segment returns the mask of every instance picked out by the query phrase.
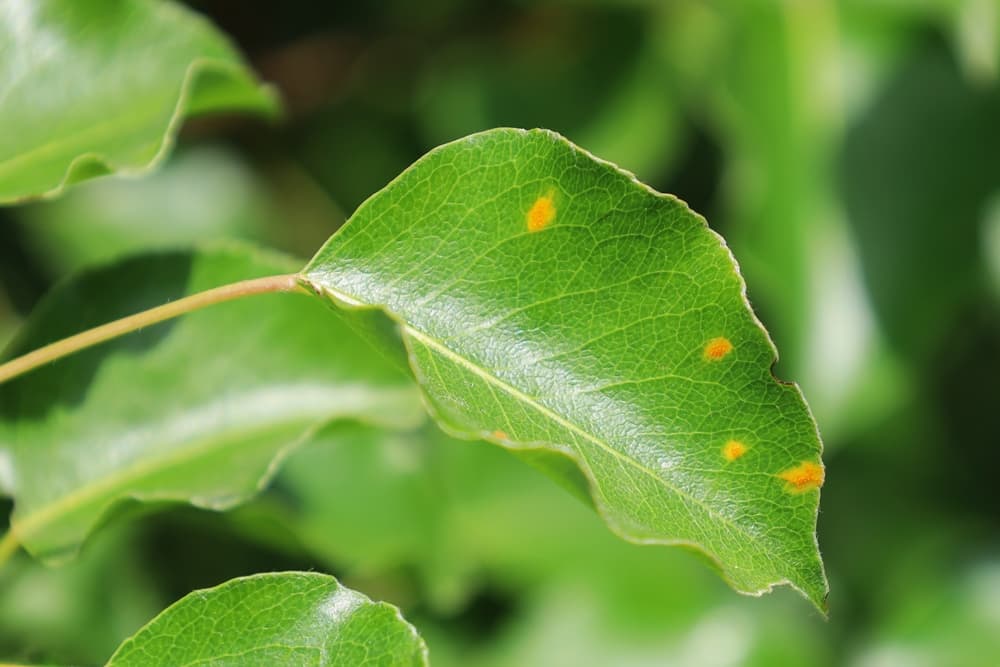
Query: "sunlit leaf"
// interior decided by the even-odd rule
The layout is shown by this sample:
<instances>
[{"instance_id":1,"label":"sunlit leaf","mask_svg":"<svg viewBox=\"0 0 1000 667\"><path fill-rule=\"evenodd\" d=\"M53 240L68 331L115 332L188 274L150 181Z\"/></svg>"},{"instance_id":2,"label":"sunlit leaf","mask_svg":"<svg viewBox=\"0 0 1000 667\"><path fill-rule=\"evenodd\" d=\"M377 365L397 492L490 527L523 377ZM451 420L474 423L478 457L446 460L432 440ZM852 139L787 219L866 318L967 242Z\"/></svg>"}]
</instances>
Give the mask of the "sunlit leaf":
<instances>
[{"instance_id":1,"label":"sunlit leaf","mask_svg":"<svg viewBox=\"0 0 1000 667\"><path fill-rule=\"evenodd\" d=\"M427 665L427 650L415 629L404 620L396 608L384 603L375 603L361 594L340 585L332 576L315 573L288 572L255 575L232 580L215 588L193 592L168 608L122 645L108 663L109 667L206 664L219 665L284 665L361 667Z\"/></svg>"},{"instance_id":2,"label":"sunlit leaf","mask_svg":"<svg viewBox=\"0 0 1000 667\"><path fill-rule=\"evenodd\" d=\"M817 429L796 386L778 383L770 372L776 351L747 304L740 275L724 244L682 201L653 192L621 171L546 131L495 130L467 138L431 152L361 207L303 271L304 281L339 304L382 307L400 322L413 367L437 421L456 435L486 439L517 450L572 488L586 485L596 507L614 531L635 542L685 545L704 553L738 591L756 594L789 582L822 607L827 585L814 537L822 469Z\"/></svg>"},{"instance_id":3,"label":"sunlit leaf","mask_svg":"<svg viewBox=\"0 0 1000 667\"><path fill-rule=\"evenodd\" d=\"M374 313L338 313L306 295L270 294L219 305L178 320L160 324L43 367L0 387L0 487L15 498L11 532L34 555L49 559L74 550L94 524L120 500L177 500L216 510L231 507L259 490L291 447L322 425L336 418L355 418L385 425L410 426L421 421L418 395L398 363L375 352L354 329L380 327ZM188 294L243 279L288 272L289 260L234 247L198 253L170 253L142 256L80 275L55 290L33 313L7 355L11 357L86 328Z\"/></svg>"},{"instance_id":4,"label":"sunlit leaf","mask_svg":"<svg viewBox=\"0 0 1000 667\"><path fill-rule=\"evenodd\" d=\"M108 173L138 174L151 168L167 154L184 115L227 109L274 113L277 105L273 92L260 86L230 42L204 19L189 10L165 0L100 0L80 3L55 0L5 0L0 3L0 149L0 205L38 196L54 196L69 184Z\"/></svg>"}]
</instances>

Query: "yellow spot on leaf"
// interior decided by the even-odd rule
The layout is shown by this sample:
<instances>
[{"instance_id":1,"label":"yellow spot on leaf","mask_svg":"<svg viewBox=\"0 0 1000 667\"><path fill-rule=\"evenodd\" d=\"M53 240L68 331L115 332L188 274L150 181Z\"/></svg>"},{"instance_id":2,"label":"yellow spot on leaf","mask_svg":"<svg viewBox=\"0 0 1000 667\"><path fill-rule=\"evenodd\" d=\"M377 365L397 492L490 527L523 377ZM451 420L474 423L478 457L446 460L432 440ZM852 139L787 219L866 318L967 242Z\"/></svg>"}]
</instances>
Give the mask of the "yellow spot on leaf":
<instances>
[{"instance_id":1,"label":"yellow spot on leaf","mask_svg":"<svg viewBox=\"0 0 1000 667\"><path fill-rule=\"evenodd\" d=\"M529 232L537 232L542 230L548 226L555 217L556 211L553 201L554 192L550 190L548 194L542 196L537 199L527 213L527 227Z\"/></svg>"},{"instance_id":2,"label":"yellow spot on leaf","mask_svg":"<svg viewBox=\"0 0 1000 667\"><path fill-rule=\"evenodd\" d=\"M503 440L509 439L507 433L501 430L495 430L492 434L495 438Z\"/></svg>"},{"instance_id":3,"label":"yellow spot on leaf","mask_svg":"<svg viewBox=\"0 0 1000 667\"><path fill-rule=\"evenodd\" d=\"M824 481L825 471L822 465L815 463L806 461L779 474L778 477L789 483L788 491L798 493L807 491L821 487Z\"/></svg>"},{"instance_id":4,"label":"yellow spot on leaf","mask_svg":"<svg viewBox=\"0 0 1000 667\"><path fill-rule=\"evenodd\" d=\"M744 443L736 440L728 440L725 444L722 449L723 456L727 461L731 462L743 456L747 452L748 448Z\"/></svg>"},{"instance_id":5,"label":"yellow spot on leaf","mask_svg":"<svg viewBox=\"0 0 1000 667\"><path fill-rule=\"evenodd\" d=\"M722 337L719 337L709 340L704 349L704 358L709 361L719 361L729 354L732 350L733 346L729 339Z\"/></svg>"}]
</instances>

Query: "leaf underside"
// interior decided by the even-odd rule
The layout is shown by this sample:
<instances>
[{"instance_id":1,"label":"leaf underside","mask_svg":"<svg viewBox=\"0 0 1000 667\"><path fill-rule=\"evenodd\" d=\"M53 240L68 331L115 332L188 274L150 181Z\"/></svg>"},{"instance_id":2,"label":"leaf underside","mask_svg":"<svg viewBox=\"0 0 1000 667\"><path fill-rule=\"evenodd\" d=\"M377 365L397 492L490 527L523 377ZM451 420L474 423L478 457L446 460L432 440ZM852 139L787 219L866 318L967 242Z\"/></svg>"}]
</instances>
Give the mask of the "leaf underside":
<instances>
[{"instance_id":1,"label":"leaf underside","mask_svg":"<svg viewBox=\"0 0 1000 667\"><path fill-rule=\"evenodd\" d=\"M333 577L316 573L288 572L255 575L232 580L214 588L191 593L167 609L123 643L108 663L108 667L124 667L132 665L175 667L179 665L300 665L312 667L388 667L427 665L427 649L422 639L392 605L373 602L361 594L340 585Z\"/></svg>"},{"instance_id":2,"label":"leaf underside","mask_svg":"<svg viewBox=\"0 0 1000 667\"><path fill-rule=\"evenodd\" d=\"M432 151L364 204L303 270L302 281L341 306L381 308L400 323L412 366L434 417L449 432L466 438L482 438L520 452L570 486L578 484L564 462L571 459L582 473L595 506L615 533L635 542L686 545L704 553L736 590L754 595L788 582L823 609L827 587L814 533L823 472L818 431L798 388L772 377L776 351L748 304L738 267L720 237L679 199L656 193L613 165L596 159L552 132L498 129L471 136Z\"/></svg>"},{"instance_id":3,"label":"leaf underside","mask_svg":"<svg viewBox=\"0 0 1000 667\"><path fill-rule=\"evenodd\" d=\"M261 86L228 39L200 16L174 3L145 0L99 0L81 3L52 0L8 0L0 4L0 152L0 205L57 195L69 184L109 173L138 174L155 166L166 155L185 115L225 109L274 114L278 108L273 91Z\"/></svg>"}]
</instances>

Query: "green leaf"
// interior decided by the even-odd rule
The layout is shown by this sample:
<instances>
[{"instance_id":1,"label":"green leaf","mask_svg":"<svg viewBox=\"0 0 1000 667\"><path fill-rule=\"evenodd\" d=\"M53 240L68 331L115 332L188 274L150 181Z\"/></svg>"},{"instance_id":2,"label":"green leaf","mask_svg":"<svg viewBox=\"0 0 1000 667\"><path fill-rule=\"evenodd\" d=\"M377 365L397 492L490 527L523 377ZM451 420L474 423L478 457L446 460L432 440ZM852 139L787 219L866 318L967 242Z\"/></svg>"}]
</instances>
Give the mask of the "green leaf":
<instances>
[{"instance_id":1,"label":"green leaf","mask_svg":"<svg viewBox=\"0 0 1000 667\"><path fill-rule=\"evenodd\" d=\"M265 186L249 167L234 155L214 147L197 146L186 150L180 150L156 172L141 180L103 179L72 189L59 198L19 207L11 211L34 255L41 258L52 275L62 276L89 266L107 263L132 255L157 249L173 249L219 239L263 240L269 223L281 224Z\"/></svg>"},{"instance_id":2,"label":"green leaf","mask_svg":"<svg viewBox=\"0 0 1000 667\"><path fill-rule=\"evenodd\" d=\"M148 559L142 557L141 535L134 524L120 523L106 528L74 562L58 568L48 567L26 555L10 559L0 570L0 651L6 660L57 665L101 665L125 638L132 634L177 597L159 589Z\"/></svg>"},{"instance_id":3,"label":"green leaf","mask_svg":"<svg viewBox=\"0 0 1000 667\"><path fill-rule=\"evenodd\" d=\"M358 332L370 329L373 334L389 323L372 312L339 313L307 295L269 294L222 304L174 321L163 323L40 368L0 387L0 488L15 498L11 532L34 555L50 559L73 552L91 528L121 499L187 501L204 508L225 509L242 501L265 485L288 450L331 419L352 418L393 427L411 427L423 420L418 395L398 362L377 354ZM197 253L170 253L141 256L78 276L54 290L31 316L7 355L14 356L84 329L178 297L244 279L287 272L289 260L235 247Z\"/></svg>"},{"instance_id":4,"label":"green leaf","mask_svg":"<svg viewBox=\"0 0 1000 667\"><path fill-rule=\"evenodd\" d=\"M903 568L890 578L891 585L884 587L896 599L866 624L866 637L857 650L856 665L896 665L967 667L980 667L996 661L985 656L1000 656L1000 610L997 603L1000 598L1000 565L995 556L978 562L959 564L959 560L920 564L912 554L903 558ZM962 540L949 535L949 544L958 545Z\"/></svg>"},{"instance_id":5,"label":"green leaf","mask_svg":"<svg viewBox=\"0 0 1000 667\"><path fill-rule=\"evenodd\" d=\"M287 458L276 481L277 493L261 498L280 519L315 556L352 581L381 581L404 573L414 584L426 606L447 617L458 613L484 583L534 597L541 586L572 578L587 581L590 588L615 591L638 618L644 609L672 607L692 613L696 595L687 594L692 590L724 592L715 579L685 554L646 549L615 538L588 507L564 492L538 471L524 464L508 449L453 439L432 425L409 434L353 424L337 424L323 430ZM237 511L244 516L254 509L250 506Z\"/></svg>"},{"instance_id":6,"label":"green leaf","mask_svg":"<svg viewBox=\"0 0 1000 667\"><path fill-rule=\"evenodd\" d=\"M917 51L880 91L845 138L840 168L846 209L875 311L893 353L918 365L935 364L939 354L954 342L948 337L968 327L962 321L971 305L986 296L981 223L1000 182L1000 88L970 86L954 63L953 56L934 44ZM913 98L918 95L950 100L948 105L929 105L914 113ZM947 136L936 130L942 127L954 128ZM894 248L890 257L884 251L889 244Z\"/></svg>"},{"instance_id":7,"label":"green leaf","mask_svg":"<svg viewBox=\"0 0 1000 667\"><path fill-rule=\"evenodd\" d=\"M192 592L163 612L121 646L108 663L109 667L212 664L217 665L280 665L373 667L375 666L428 665L426 647L414 628L402 618L398 609L386 603L374 603L363 595L340 585L332 576L315 573L288 572L261 574L235 579L214 588Z\"/></svg>"},{"instance_id":8,"label":"green leaf","mask_svg":"<svg viewBox=\"0 0 1000 667\"><path fill-rule=\"evenodd\" d=\"M434 150L362 206L302 272L304 280L338 304L381 307L399 321L413 367L435 418L454 435L486 439L525 453L549 472L569 470L559 462L572 458L585 476L596 508L616 533L636 542L686 545L705 554L737 591L756 594L789 582L821 608L828 590L814 534L822 470L817 428L797 387L776 381L770 371L777 353L745 299L743 282L725 245L682 201L657 193L551 132L502 129L478 134Z\"/></svg>"},{"instance_id":9,"label":"green leaf","mask_svg":"<svg viewBox=\"0 0 1000 667\"><path fill-rule=\"evenodd\" d=\"M171 2L144 0L102 0L80 3L51 0L8 0L0 5L0 160L0 205L38 196L55 196L72 183L108 173L139 174L152 168L168 153L184 115L226 109L275 114L278 105L273 91L260 86L233 45L203 18Z\"/></svg>"}]
</instances>

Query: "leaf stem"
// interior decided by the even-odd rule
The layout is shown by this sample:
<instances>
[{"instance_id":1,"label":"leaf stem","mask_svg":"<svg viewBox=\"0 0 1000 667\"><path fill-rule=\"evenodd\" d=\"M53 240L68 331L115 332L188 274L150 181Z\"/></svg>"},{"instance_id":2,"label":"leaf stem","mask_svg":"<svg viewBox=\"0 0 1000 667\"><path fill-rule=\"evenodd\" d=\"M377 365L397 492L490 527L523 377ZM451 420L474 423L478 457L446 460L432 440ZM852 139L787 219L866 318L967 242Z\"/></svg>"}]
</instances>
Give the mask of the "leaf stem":
<instances>
[{"instance_id":1,"label":"leaf stem","mask_svg":"<svg viewBox=\"0 0 1000 667\"><path fill-rule=\"evenodd\" d=\"M45 346L0 365L0 384L48 363L109 340L154 324L212 305L252 295L279 292L308 292L299 282L297 274L287 274L243 281L222 286L188 296L88 330Z\"/></svg>"}]
</instances>

